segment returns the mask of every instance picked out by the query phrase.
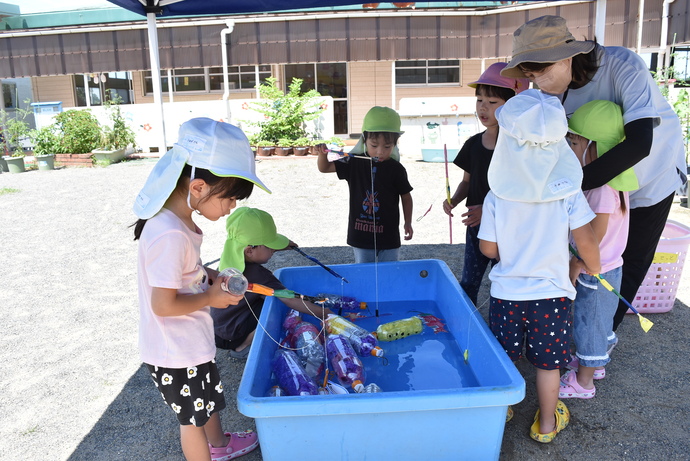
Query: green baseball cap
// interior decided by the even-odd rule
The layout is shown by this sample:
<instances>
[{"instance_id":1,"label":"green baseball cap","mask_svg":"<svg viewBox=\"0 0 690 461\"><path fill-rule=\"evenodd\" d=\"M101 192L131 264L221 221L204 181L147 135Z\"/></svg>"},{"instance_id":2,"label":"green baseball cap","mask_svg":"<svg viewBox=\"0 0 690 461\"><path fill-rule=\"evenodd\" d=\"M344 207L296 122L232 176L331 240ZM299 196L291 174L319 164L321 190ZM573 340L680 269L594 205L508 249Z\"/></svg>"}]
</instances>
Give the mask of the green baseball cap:
<instances>
[{"instance_id":1,"label":"green baseball cap","mask_svg":"<svg viewBox=\"0 0 690 461\"><path fill-rule=\"evenodd\" d=\"M289 244L289 239L278 233L272 216L263 210L247 207L242 207L235 210L226 220L227 237L220 260L219 269L221 271L229 267L235 268L243 272L245 267L244 250L247 246L254 246L263 245L269 248L277 250L286 248Z\"/></svg>"},{"instance_id":2,"label":"green baseball cap","mask_svg":"<svg viewBox=\"0 0 690 461\"><path fill-rule=\"evenodd\" d=\"M597 156L600 157L625 139L622 111L620 106L610 101L604 100L594 100L583 105L574 112L568 123L570 132L596 142ZM633 168L629 168L608 182L609 186L620 191L632 191L639 189L639 184Z\"/></svg>"},{"instance_id":3,"label":"green baseball cap","mask_svg":"<svg viewBox=\"0 0 690 461\"><path fill-rule=\"evenodd\" d=\"M370 109L365 116L363 121L362 130L364 132L389 132L403 134L404 132L400 131L401 125L401 120L399 114L394 110L388 107L376 106Z\"/></svg>"}]
</instances>

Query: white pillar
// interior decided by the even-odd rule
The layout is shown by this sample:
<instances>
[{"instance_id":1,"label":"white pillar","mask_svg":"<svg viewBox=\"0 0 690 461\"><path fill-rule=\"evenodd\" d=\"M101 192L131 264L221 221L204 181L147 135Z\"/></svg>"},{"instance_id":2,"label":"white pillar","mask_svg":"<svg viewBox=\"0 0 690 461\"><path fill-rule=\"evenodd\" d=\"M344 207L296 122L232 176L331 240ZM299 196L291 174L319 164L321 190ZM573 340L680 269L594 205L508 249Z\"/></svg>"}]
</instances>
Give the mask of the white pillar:
<instances>
[{"instance_id":1,"label":"white pillar","mask_svg":"<svg viewBox=\"0 0 690 461\"><path fill-rule=\"evenodd\" d=\"M161 127L161 136L159 139L159 152L162 156L167 150L165 123L162 98L162 92L160 76L160 65L158 51L159 47L158 42L156 21L155 17L155 13L147 13L148 35L152 77L154 102L158 107L159 122Z\"/></svg>"}]
</instances>

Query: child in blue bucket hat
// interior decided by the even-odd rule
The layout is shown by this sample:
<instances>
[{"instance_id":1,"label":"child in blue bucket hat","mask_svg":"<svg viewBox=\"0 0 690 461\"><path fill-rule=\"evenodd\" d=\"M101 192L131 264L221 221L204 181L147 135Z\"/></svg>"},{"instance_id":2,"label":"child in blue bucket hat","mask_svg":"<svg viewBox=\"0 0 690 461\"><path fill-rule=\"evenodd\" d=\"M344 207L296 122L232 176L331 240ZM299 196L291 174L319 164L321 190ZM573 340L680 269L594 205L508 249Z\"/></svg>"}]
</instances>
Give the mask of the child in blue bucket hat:
<instances>
[{"instance_id":1,"label":"child in blue bucket hat","mask_svg":"<svg viewBox=\"0 0 690 461\"><path fill-rule=\"evenodd\" d=\"M181 125L177 142L156 164L135 200L133 210L138 219L134 226L134 239L138 240L139 332L140 355L164 401L175 413L180 425L180 441L185 458L231 459L252 451L258 446L257 434L251 431L227 433L222 430L219 413L226 405L219 373L215 361L216 350L212 319L210 313L211 306L221 308L236 304L243 298L222 291L219 283L212 283L219 273L201 265L200 250L203 234L193 220L193 211L213 222L230 213L237 200L247 198L255 185L270 192L256 175L254 157L245 134L235 126L205 118L195 118Z\"/></svg>"},{"instance_id":2,"label":"child in blue bucket hat","mask_svg":"<svg viewBox=\"0 0 690 461\"><path fill-rule=\"evenodd\" d=\"M571 305L576 293L569 277L568 235L570 231L589 273L597 273L601 270L598 242L590 223L594 217L581 190L582 170L565 138L568 128L565 113L558 99L536 90L526 90L508 101L496 111L500 129L493 158L488 171L489 191L484 201L481 225L479 232L480 249L485 256L499 261L490 271L491 289L489 320L490 329L513 362L522 357L524 346L526 358L536 369L536 386L539 407L530 430L530 438L542 443L549 443L568 425L570 417L569 409L558 397L561 370L569 360L570 322Z\"/></svg>"}]
</instances>

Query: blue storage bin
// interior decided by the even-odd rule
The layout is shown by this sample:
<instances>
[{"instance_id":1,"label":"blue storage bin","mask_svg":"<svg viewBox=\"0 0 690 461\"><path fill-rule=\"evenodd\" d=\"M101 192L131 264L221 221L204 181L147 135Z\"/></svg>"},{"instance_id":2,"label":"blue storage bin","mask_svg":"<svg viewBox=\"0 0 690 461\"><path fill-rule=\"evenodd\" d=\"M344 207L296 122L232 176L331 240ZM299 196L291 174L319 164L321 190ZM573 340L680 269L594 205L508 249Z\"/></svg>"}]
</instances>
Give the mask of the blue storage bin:
<instances>
[{"instance_id":1,"label":"blue storage bin","mask_svg":"<svg viewBox=\"0 0 690 461\"><path fill-rule=\"evenodd\" d=\"M272 384L270 363L282 334L281 325L288 308L276 299L268 298L259 320L265 329L257 329L238 392L238 410L255 421L264 460L441 460L462 460L499 459L507 406L520 402L526 393L524 380L493 336L445 263L438 260L415 260L373 264L334 265L333 269L351 282L345 285L318 266L279 269L276 274L286 287L304 294L324 292L354 296L359 300L368 302L373 312L377 300L389 316L379 318L380 323L413 315L410 308L418 304L422 310L437 309L433 314L445 320L447 332L436 336L427 326L421 337L412 336L397 341L380 343L390 361L407 360L422 371L416 375L390 367L390 373L404 382L410 374L410 382L394 383L384 381L386 369L378 368L366 382L377 382L385 392L372 394L266 397ZM443 334L447 345L436 353L412 355L426 345L437 347ZM433 365L425 360L438 360L442 366ZM457 372L447 373L453 362ZM464 362L463 353L468 349L468 361ZM368 362L379 359L365 358L365 368Z\"/></svg>"}]
</instances>

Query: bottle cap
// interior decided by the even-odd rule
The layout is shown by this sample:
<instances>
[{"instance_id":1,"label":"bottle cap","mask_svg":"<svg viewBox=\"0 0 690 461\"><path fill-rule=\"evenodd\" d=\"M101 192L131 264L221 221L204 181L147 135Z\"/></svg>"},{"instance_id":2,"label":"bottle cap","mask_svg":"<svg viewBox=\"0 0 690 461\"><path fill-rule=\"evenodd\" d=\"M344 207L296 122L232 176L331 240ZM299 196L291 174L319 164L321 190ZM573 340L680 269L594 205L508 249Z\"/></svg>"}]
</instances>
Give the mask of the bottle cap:
<instances>
[{"instance_id":1,"label":"bottle cap","mask_svg":"<svg viewBox=\"0 0 690 461\"><path fill-rule=\"evenodd\" d=\"M365 302L360 302L359 305L361 310L363 310L367 309L367 303Z\"/></svg>"},{"instance_id":2,"label":"bottle cap","mask_svg":"<svg viewBox=\"0 0 690 461\"><path fill-rule=\"evenodd\" d=\"M358 393L362 393L364 389L364 386L362 382L358 380L355 380L352 385L353 389Z\"/></svg>"},{"instance_id":3,"label":"bottle cap","mask_svg":"<svg viewBox=\"0 0 690 461\"><path fill-rule=\"evenodd\" d=\"M384 353L383 349L378 346L371 350L371 355L377 357L381 357L385 354Z\"/></svg>"}]
</instances>

